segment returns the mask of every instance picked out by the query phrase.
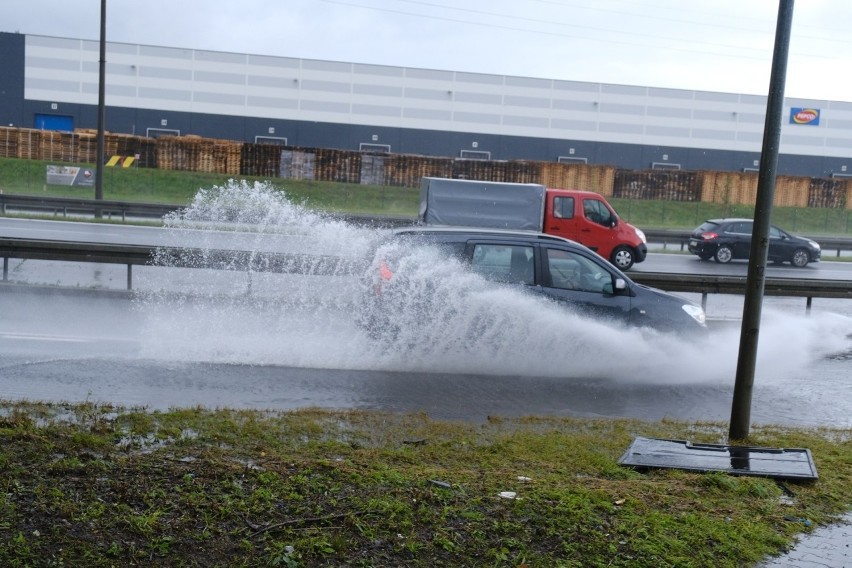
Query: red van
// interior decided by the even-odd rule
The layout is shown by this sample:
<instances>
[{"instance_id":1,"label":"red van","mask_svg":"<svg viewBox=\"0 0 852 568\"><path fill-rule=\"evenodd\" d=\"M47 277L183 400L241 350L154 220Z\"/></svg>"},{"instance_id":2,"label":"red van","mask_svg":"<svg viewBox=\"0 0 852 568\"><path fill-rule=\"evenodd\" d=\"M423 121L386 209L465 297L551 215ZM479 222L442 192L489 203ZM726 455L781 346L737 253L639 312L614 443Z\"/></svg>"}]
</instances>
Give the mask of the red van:
<instances>
[{"instance_id":1,"label":"red van","mask_svg":"<svg viewBox=\"0 0 852 568\"><path fill-rule=\"evenodd\" d=\"M602 195L588 191L548 188L539 184L511 183L424 177L421 182L419 220L428 225L465 226L534 231L558 236L578 242L591 249L620 269L627 270L635 263L644 261L647 254L646 238L641 230L620 219Z\"/></svg>"},{"instance_id":2,"label":"red van","mask_svg":"<svg viewBox=\"0 0 852 568\"><path fill-rule=\"evenodd\" d=\"M590 248L622 270L628 270L634 263L643 262L647 254L646 237L641 230L620 219L609 203L599 194L588 191L547 188L544 224L544 232L573 240Z\"/></svg>"}]
</instances>

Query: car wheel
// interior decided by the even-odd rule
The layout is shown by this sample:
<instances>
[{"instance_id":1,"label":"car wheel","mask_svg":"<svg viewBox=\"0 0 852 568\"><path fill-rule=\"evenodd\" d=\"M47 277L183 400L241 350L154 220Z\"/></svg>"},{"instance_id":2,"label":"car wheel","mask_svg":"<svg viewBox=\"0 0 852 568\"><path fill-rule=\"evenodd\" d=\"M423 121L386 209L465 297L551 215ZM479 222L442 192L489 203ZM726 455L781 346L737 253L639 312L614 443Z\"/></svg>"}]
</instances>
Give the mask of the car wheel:
<instances>
[{"instance_id":1,"label":"car wheel","mask_svg":"<svg viewBox=\"0 0 852 568\"><path fill-rule=\"evenodd\" d=\"M624 246L618 246L613 252L611 256L611 262L622 271L626 271L632 267L635 261L635 256L633 251L630 247Z\"/></svg>"},{"instance_id":2,"label":"car wheel","mask_svg":"<svg viewBox=\"0 0 852 568\"><path fill-rule=\"evenodd\" d=\"M733 253L731 248L726 245L720 245L717 250L714 256L715 261L722 264L727 263L731 261L733 257Z\"/></svg>"},{"instance_id":3,"label":"car wheel","mask_svg":"<svg viewBox=\"0 0 852 568\"><path fill-rule=\"evenodd\" d=\"M809 262L809 256L808 252L804 249L795 249L791 258L791 264L796 267L801 268L806 267Z\"/></svg>"}]
</instances>

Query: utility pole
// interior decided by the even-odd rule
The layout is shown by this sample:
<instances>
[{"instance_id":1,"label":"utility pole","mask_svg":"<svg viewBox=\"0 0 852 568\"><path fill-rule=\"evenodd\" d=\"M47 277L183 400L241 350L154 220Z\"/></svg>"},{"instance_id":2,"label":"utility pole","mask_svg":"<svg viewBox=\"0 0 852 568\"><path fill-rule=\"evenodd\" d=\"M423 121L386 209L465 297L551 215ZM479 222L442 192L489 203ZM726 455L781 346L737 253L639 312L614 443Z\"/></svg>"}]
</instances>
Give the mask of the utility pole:
<instances>
[{"instance_id":1,"label":"utility pole","mask_svg":"<svg viewBox=\"0 0 852 568\"><path fill-rule=\"evenodd\" d=\"M780 0L777 23L760 165L751 244L737 366L729 432L729 439L742 440L749 436L752 397L760 323L769 245L769 231L776 180L787 65L794 0Z\"/></svg>"},{"instance_id":2,"label":"utility pole","mask_svg":"<svg viewBox=\"0 0 852 568\"><path fill-rule=\"evenodd\" d=\"M99 67L99 89L98 112L97 157L95 187L95 200L103 200L103 178L105 146L105 76L106 54L106 0L101 0L100 19L100 44ZM101 209L95 209L95 218L101 218Z\"/></svg>"}]
</instances>

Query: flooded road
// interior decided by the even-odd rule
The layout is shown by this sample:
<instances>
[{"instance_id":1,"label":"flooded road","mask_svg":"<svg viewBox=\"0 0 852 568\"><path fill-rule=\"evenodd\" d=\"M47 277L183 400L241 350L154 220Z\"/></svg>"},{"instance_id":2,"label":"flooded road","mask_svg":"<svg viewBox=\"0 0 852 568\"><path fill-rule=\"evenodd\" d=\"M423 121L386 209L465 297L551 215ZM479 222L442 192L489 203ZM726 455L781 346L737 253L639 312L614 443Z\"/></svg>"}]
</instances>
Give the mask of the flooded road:
<instances>
[{"instance_id":1,"label":"flooded road","mask_svg":"<svg viewBox=\"0 0 852 568\"><path fill-rule=\"evenodd\" d=\"M311 276L155 266L134 268L133 293L123 291L127 275L124 266L10 260L10 280L31 285L3 285L0 301L0 398L14 400L87 401L160 409L191 406L288 409L310 407L374 409L425 413L441 419L481 420L488 416L557 415L724 421L729 420L739 341L739 325L716 325L705 340L612 325L582 317L519 290L495 286L444 262L419 259L420 270L434 272L441 302L449 306L454 317L390 345L372 340L355 322L363 290L357 275ZM852 427L852 302L816 299L808 316L801 298L765 298L751 415L753 423ZM253 239L264 242L266 232L295 228L320 248L349 256L362 255L376 235L373 231L313 217L259 188L237 188L238 195L212 195L184 218L170 221L176 231L221 229L225 220L259 228ZM736 319L742 311L741 297L712 295L706 308L711 319ZM401 322L418 323L425 314L413 312L393 314Z\"/></svg>"},{"instance_id":2,"label":"flooded road","mask_svg":"<svg viewBox=\"0 0 852 568\"><path fill-rule=\"evenodd\" d=\"M175 320L166 312L151 315L124 295L93 295L84 291L45 294L21 287L0 296L0 398L11 400L85 401L160 409L194 406L290 410L307 407L422 412L439 419L481 421L490 416L544 415L728 421L735 373L724 360L735 356L736 344L729 340L730 331L718 331L719 342L705 348L717 360L719 371L707 370L707 359L690 364L688 358L658 366L640 362L584 364L585 372L574 373L566 360L565 372L540 375L498 372L471 354L470 366L436 359L430 370L423 360L378 353L344 309L287 308L286 327L275 327L278 316L267 311L250 312L242 319L223 313L187 323L191 307ZM758 366L751 419L756 424L852 427L852 383L848 379L852 361L852 351L814 357L781 348ZM650 343L664 359L686 348L669 336ZM537 370L547 370L560 360L538 363ZM796 324L798 336L818 333ZM599 376L586 376L588 368L597 366ZM449 367L467 367L451 372Z\"/></svg>"}]
</instances>

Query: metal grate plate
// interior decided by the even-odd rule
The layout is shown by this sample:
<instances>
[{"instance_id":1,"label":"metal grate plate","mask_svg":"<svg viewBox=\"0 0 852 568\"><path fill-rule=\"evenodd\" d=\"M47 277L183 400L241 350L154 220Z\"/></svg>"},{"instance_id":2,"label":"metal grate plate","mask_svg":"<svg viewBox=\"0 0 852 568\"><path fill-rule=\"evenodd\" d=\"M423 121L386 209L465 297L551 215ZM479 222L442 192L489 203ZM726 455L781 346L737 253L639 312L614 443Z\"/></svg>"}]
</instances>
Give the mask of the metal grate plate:
<instances>
[{"instance_id":1,"label":"metal grate plate","mask_svg":"<svg viewBox=\"0 0 852 568\"><path fill-rule=\"evenodd\" d=\"M810 450L799 448L772 448L699 443L695 444L688 441L637 437L619 460L619 464L639 469L664 468L703 472L712 471L720 471L735 475L759 476L786 479L817 480L818 476Z\"/></svg>"}]
</instances>

